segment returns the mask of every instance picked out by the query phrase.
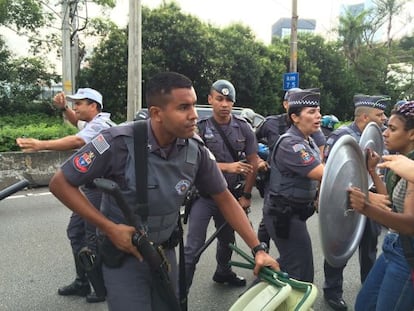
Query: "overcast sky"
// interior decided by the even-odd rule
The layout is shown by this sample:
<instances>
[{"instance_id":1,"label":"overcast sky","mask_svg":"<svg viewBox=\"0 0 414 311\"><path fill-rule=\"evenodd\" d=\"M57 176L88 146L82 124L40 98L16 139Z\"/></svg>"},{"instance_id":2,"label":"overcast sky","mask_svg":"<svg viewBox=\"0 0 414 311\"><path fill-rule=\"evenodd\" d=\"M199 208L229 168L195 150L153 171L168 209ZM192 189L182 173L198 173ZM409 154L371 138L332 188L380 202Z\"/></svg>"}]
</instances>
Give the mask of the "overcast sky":
<instances>
[{"instance_id":1,"label":"overcast sky","mask_svg":"<svg viewBox=\"0 0 414 311\"><path fill-rule=\"evenodd\" d=\"M285 0L258 0L254 1L240 0L175 0L180 6L183 11L196 16L205 22L208 22L218 27L222 27L235 22L240 22L252 29L258 39L268 45L271 40L271 27L279 18L286 17L291 17L292 13L291 5L293 1ZM340 8L345 4L354 4L364 2L363 0L297 0L298 18L305 18L316 19L317 23L316 32L323 35L326 38L332 38L330 31L337 27ZM25 38L17 36L12 32L2 26L1 30L11 50L20 56L27 53L27 44ZM108 16L120 26L125 26L128 21L129 0L117 0L117 6L113 9L106 12ZM414 22L408 27L402 27L397 20L393 25L393 31L398 33L397 37L407 32L409 28L413 29ZM102 16L103 13L92 3L88 1L88 13L89 17ZM158 7L164 0L141 0L142 5L152 8ZM411 8L404 14L413 14L414 10L414 1L410 1ZM60 11L60 4L56 2L56 11Z\"/></svg>"},{"instance_id":2,"label":"overcast sky","mask_svg":"<svg viewBox=\"0 0 414 311\"><path fill-rule=\"evenodd\" d=\"M255 33L258 39L267 44L271 42L271 27L279 18L292 16L292 1L286 0L259 0L255 1L239 0L175 0L179 4L184 12L189 13L198 17L204 21L220 27L233 22L240 22L250 27ZM340 8L343 3L349 4L360 3L364 0L298 0L297 3L298 14L299 18L309 18L317 20L317 32L327 34L328 31L336 27ZM117 6L111 13L112 18L122 24L122 21L127 21L127 17L129 0L117 0ZM159 5L164 1L160 0L142 0L142 4L153 9Z\"/></svg>"}]
</instances>

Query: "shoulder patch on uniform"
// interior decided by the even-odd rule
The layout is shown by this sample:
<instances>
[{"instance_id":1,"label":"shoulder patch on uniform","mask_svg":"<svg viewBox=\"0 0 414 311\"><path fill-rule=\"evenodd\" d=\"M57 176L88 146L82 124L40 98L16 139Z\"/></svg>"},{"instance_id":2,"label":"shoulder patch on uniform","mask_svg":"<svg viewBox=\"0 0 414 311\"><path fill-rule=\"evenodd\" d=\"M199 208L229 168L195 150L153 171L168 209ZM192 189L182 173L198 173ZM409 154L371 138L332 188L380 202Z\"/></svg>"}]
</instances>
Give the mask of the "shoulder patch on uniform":
<instances>
[{"instance_id":1,"label":"shoulder patch on uniform","mask_svg":"<svg viewBox=\"0 0 414 311\"><path fill-rule=\"evenodd\" d=\"M313 155L306 151L307 150L303 148L303 149L300 150L301 157L304 164L308 164L312 163L315 159Z\"/></svg>"},{"instance_id":2,"label":"shoulder patch on uniform","mask_svg":"<svg viewBox=\"0 0 414 311\"><path fill-rule=\"evenodd\" d=\"M305 149L305 146L302 144L296 144L292 147L295 153L296 152L297 152L303 149Z\"/></svg>"},{"instance_id":3,"label":"shoulder patch on uniform","mask_svg":"<svg viewBox=\"0 0 414 311\"><path fill-rule=\"evenodd\" d=\"M100 134L97 136L91 141L93 146L94 146L99 154L103 154L106 150L108 150L110 146L102 134Z\"/></svg>"},{"instance_id":4,"label":"shoulder patch on uniform","mask_svg":"<svg viewBox=\"0 0 414 311\"><path fill-rule=\"evenodd\" d=\"M73 159L73 164L76 170L82 173L86 173L89 169L93 163L95 159L95 155L92 151L88 151L76 156Z\"/></svg>"}]
</instances>

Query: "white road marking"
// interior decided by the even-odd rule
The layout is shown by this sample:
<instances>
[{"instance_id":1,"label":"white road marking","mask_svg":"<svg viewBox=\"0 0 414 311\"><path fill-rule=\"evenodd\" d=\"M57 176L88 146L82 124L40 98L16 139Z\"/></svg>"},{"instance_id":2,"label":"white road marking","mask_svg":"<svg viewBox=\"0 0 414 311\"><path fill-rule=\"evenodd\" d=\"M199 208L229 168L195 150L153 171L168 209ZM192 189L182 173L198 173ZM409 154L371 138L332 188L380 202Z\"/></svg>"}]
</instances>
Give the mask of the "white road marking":
<instances>
[{"instance_id":1,"label":"white road marking","mask_svg":"<svg viewBox=\"0 0 414 311\"><path fill-rule=\"evenodd\" d=\"M16 199L30 197L35 197L40 196L51 195L51 192L47 191L48 192L31 193L23 194L13 195L6 198L3 200Z\"/></svg>"}]
</instances>

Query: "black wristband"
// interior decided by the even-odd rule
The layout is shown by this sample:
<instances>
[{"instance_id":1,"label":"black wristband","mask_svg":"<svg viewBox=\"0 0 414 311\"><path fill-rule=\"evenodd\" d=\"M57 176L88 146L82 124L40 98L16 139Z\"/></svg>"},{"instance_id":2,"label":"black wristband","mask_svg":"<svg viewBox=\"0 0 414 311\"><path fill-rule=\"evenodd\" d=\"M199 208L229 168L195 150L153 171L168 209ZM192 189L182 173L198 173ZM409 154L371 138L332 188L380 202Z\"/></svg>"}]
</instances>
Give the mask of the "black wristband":
<instances>
[{"instance_id":1,"label":"black wristband","mask_svg":"<svg viewBox=\"0 0 414 311\"><path fill-rule=\"evenodd\" d=\"M267 244L264 242L260 242L260 244L259 244L252 249L252 253L254 257L258 251L265 251L267 254L269 250Z\"/></svg>"}]
</instances>

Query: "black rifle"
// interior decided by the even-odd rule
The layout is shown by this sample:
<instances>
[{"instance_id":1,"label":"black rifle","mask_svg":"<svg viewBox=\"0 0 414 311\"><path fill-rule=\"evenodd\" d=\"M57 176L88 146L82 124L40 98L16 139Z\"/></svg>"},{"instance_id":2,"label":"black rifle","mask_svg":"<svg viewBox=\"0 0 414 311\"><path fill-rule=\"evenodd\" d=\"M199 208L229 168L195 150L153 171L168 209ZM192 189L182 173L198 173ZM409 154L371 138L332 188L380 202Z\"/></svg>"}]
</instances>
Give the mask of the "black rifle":
<instances>
[{"instance_id":1,"label":"black rifle","mask_svg":"<svg viewBox=\"0 0 414 311\"><path fill-rule=\"evenodd\" d=\"M12 185L11 185L0 191L0 200L2 200L7 197L20 190L21 190L29 185L29 182L25 179L24 179L20 181Z\"/></svg>"},{"instance_id":2,"label":"black rifle","mask_svg":"<svg viewBox=\"0 0 414 311\"><path fill-rule=\"evenodd\" d=\"M181 311L180 305L174 291L174 287L172 284L168 274L168 263L160 247L155 247L149 240L147 235L139 230L139 218L128 208L128 204L123 196L117 183L108 179L98 178L94 180L94 184L105 193L112 195L115 199L125 218L128 225L130 225L136 228L136 232L132 237L132 243L137 249L148 264L154 276L154 280L158 289L160 294L169 304L172 311Z\"/></svg>"}]
</instances>

